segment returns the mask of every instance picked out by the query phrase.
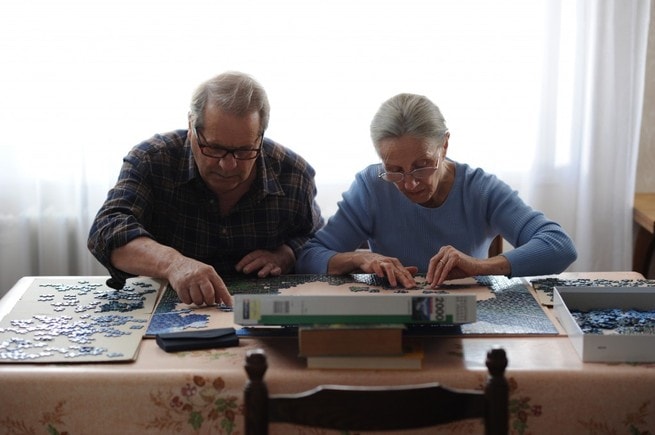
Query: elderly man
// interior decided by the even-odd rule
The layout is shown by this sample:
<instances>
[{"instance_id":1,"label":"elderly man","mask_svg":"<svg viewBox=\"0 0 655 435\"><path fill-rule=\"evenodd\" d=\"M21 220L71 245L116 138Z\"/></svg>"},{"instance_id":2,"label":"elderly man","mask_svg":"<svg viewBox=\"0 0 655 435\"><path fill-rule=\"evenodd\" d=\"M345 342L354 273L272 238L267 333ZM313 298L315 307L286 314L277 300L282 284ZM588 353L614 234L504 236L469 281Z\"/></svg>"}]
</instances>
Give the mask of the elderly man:
<instances>
[{"instance_id":1,"label":"elderly man","mask_svg":"<svg viewBox=\"0 0 655 435\"><path fill-rule=\"evenodd\" d=\"M200 84L193 96L188 117L188 129L156 135L134 147L124 159L119 178L93 222L88 241L89 250L111 273L110 285L121 288L126 278L137 275L166 279L184 303L207 304L224 303L231 306L232 298L221 276L235 273L254 274L263 277L288 273L293 270L297 254L305 243L323 224L315 196L314 170L303 158L266 137L270 108L265 90L250 76L236 72L227 72Z\"/></svg>"}]
</instances>

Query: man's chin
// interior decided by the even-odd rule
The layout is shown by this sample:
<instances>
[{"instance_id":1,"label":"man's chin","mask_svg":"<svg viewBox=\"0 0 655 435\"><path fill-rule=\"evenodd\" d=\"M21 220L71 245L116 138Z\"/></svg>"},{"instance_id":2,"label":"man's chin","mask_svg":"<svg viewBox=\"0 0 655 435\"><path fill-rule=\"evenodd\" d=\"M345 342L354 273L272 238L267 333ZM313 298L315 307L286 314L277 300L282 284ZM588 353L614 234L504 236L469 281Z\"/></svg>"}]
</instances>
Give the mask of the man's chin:
<instances>
[{"instance_id":1,"label":"man's chin","mask_svg":"<svg viewBox=\"0 0 655 435\"><path fill-rule=\"evenodd\" d=\"M238 177L215 177L213 181L212 186L215 191L227 192L232 190L239 186L243 181Z\"/></svg>"},{"instance_id":2,"label":"man's chin","mask_svg":"<svg viewBox=\"0 0 655 435\"><path fill-rule=\"evenodd\" d=\"M218 184L222 183L235 184L239 184L244 181L240 175L241 174L227 175L219 173L212 173L212 177L215 183Z\"/></svg>"}]
</instances>

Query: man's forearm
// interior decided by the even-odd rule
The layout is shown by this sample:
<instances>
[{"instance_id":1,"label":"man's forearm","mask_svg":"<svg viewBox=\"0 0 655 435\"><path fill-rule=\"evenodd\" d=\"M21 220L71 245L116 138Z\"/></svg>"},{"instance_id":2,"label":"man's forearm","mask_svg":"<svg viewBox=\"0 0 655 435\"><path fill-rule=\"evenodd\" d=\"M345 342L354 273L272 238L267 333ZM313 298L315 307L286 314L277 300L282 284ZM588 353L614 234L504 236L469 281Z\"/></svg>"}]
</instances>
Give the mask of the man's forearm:
<instances>
[{"instance_id":1,"label":"man's forearm","mask_svg":"<svg viewBox=\"0 0 655 435\"><path fill-rule=\"evenodd\" d=\"M116 249L111 254L111 262L114 267L129 274L153 277L154 278L163 278L167 279L170 267L174 260L182 255L174 249L167 246L163 245L148 237L139 237Z\"/></svg>"}]
</instances>

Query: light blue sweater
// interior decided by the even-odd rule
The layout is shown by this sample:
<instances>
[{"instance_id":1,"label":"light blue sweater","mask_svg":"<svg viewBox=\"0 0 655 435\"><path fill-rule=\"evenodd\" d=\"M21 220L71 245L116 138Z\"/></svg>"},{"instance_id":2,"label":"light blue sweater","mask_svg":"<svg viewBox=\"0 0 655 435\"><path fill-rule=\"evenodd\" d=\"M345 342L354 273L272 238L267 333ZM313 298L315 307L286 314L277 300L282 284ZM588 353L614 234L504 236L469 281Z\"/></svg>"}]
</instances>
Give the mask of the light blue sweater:
<instances>
[{"instance_id":1,"label":"light blue sweater","mask_svg":"<svg viewBox=\"0 0 655 435\"><path fill-rule=\"evenodd\" d=\"M456 167L456 178L446 201L438 208L427 208L412 202L393 185L378 178L381 168L381 164L371 165L357 174L354 181L339 203L338 210L305 246L297 260L295 273L326 273L329 259L336 253L354 251L366 240L373 252L399 259L404 266L417 266L420 273L426 273L430 258L436 254L442 246L451 245L466 254L479 258L486 258L490 242L498 233L516 249L502 253L511 263L511 276L529 276L561 273L576 259L577 253L573 242L560 225L546 218L543 213L534 210L523 202L515 191L495 176L461 163L452 162Z\"/></svg>"}]
</instances>

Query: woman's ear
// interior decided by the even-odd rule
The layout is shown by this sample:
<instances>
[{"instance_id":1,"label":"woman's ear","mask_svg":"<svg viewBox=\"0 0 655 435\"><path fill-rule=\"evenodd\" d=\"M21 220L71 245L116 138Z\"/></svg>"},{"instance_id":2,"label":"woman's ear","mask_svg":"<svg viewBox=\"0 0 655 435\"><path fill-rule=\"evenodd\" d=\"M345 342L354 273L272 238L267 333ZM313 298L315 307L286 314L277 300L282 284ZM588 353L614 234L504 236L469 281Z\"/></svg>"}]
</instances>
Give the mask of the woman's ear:
<instances>
[{"instance_id":1,"label":"woman's ear","mask_svg":"<svg viewBox=\"0 0 655 435\"><path fill-rule=\"evenodd\" d=\"M440 153L441 155L442 160L446 156L448 147L450 134L449 131L445 131L443 138L444 136L443 143L441 149L442 149Z\"/></svg>"}]
</instances>

